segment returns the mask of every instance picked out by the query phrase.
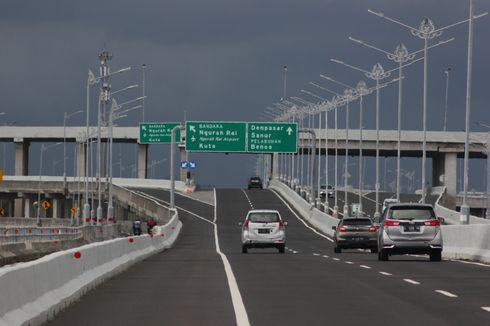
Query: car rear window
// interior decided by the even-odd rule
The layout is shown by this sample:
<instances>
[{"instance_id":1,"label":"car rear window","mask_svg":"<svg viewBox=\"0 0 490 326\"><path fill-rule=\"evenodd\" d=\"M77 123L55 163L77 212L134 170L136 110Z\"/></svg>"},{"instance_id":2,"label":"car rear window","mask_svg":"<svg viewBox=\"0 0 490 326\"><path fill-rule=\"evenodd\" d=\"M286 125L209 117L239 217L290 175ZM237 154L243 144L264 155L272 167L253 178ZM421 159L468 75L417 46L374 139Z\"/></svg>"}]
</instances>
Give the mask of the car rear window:
<instances>
[{"instance_id":1,"label":"car rear window","mask_svg":"<svg viewBox=\"0 0 490 326\"><path fill-rule=\"evenodd\" d=\"M405 207L391 207L389 219L415 219L422 220L436 218L432 208L428 207Z\"/></svg>"},{"instance_id":2,"label":"car rear window","mask_svg":"<svg viewBox=\"0 0 490 326\"><path fill-rule=\"evenodd\" d=\"M249 216L249 220L250 222L261 223L269 223L278 222L280 218L278 214L276 213L251 213Z\"/></svg>"},{"instance_id":3,"label":"car rear window","mask_svg":"<svg viewBox=\"0 0 490 326\"><path fill-rule=\"evenodd\" d=\"M344 225L361 226L365 226L373 224L371 223L373 222L369 219L346 219L341 223Z\"/></svg>"}]
</instances>

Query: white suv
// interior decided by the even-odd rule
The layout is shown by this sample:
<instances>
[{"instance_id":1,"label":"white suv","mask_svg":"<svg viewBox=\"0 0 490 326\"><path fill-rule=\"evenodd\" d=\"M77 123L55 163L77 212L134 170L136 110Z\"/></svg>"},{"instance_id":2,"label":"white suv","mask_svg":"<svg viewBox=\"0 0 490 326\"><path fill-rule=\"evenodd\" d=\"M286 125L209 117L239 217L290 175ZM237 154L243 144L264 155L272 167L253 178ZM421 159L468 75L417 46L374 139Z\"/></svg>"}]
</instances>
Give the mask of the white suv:
<instances>
[{"instance_id":1,"label":"white suv","mask_svg":"<svg viewBox=\"0 0 490 326\"><path fill-rule=\"evenodd\" d=\"M277 248L280 253L285 253L285 248L286 234L285 230L286 222L282 220L281 216L277 210L253 210L249 211L243 223L239 223L242 227L241 237L242 243L242 253L247 253L249 248Z\"/></svg>"}]
</instances>

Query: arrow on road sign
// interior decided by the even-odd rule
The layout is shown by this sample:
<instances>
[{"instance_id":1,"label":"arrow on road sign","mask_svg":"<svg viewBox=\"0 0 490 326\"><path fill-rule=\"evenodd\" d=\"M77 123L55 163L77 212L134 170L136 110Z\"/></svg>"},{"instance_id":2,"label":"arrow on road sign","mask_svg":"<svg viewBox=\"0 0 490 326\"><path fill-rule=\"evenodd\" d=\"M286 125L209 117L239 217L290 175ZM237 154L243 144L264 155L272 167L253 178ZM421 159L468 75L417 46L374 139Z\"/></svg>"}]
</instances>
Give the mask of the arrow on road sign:
<instances>
[{"instance_id":1,"label":"arrow on road sign","mask_svg":"<svg viewBox=\"0 0 490 326\"><path fill-rule=\"evenodd\" d=\"M189 162L187 161L181 161L181 168L183 169L187 169L189 166Z\"/></svg>"},{"instance_id":2,"label":"arrow on road sign","mask_svg":"<svg viewBox=\"0 0 490 326\"><path fill-rule=\"evenodd\" d=\"M196 140L196 139L193 135L191 138L192 142L195 142Z\"/></svg>"},{"instance_id":3,"label":"arrow on road sign","mask_svg":"<svg viewBox=\"0 0 490 326\"><path fill-rule=\"evenodd\" d=\"M196 162L194 161L189 161L188 164L189 162L188 168L191 169L192 169L196 168Z\"/></svg>"},{"instance_id":4,"label":"arrow on road sign","mask_svg":"<svg viewBox=\"0 0 490 326\"><path fill-rule=\"evenodd\" d=\"M290 136L293 131L294 130L290 127L289 126L287 130L286 130L289 136Z\"/></svg>"},{"instance_id":5,"label":"arrow on road sign","mask_svg":"<svg viewBox=\"0 0 490 326\"><path fill-rule=\"evenodd\" d=\"M142 130L146 131L146 126L144 125L140 126L142 127Z\"/></svg>"},{"instance_id":6,"label":"arrow on road sign","mask_svg":"<svg viewBox=\"0 0 490 326\"><path fill-rule=\"evenodd\" d=\"M192 132L196 132L196 130L194 125L190 125L189 128L190 131Z\"/></svg>"}]
</instances>

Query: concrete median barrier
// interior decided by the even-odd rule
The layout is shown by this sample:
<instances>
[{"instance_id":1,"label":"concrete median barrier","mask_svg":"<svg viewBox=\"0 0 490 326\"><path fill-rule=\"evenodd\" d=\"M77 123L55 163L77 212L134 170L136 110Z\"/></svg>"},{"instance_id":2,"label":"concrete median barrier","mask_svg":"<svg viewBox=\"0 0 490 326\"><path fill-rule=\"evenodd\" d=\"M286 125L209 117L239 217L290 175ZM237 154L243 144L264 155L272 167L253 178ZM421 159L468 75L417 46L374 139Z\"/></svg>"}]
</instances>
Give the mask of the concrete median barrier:
<instances>
[{"instance_id":1,"label":"concrete median barrier","mask_svg":"<svg viewBox=\"0 0 490 326\"><path fill-rule=\"evenodd\" d=\"M54 253L33 261L10 266L6 266L0 269L0 326L7 325L38 325L45 322L85 293L107 279L150 255L171 247L177 238L182 226L176 211L171 211L172 217L168 223L154 228L153 236L146 235L127 237L89 244L84 246Z\"/></svg>"}]
</instances>

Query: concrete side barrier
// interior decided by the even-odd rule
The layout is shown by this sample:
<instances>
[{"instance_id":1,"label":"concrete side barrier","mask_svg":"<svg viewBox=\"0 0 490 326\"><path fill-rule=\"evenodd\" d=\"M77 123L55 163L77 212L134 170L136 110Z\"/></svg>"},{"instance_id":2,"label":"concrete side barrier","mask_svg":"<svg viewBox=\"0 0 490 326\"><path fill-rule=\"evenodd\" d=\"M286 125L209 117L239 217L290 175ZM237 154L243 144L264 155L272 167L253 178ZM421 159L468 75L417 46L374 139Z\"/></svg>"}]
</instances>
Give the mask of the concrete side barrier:
<instances>
[{"instance_id":1,"label":"concrete side barrier","mask_svg":"<svg viewBox=\"0 0 490 326\"><path fill-rule=\"evenodd\" d=\"M276 191L299 212L304 219L315 228L327 235L333 236L334 231L332 230L332 226L337 226L339 220L319 210L305 200L293 190L283 183L274 179L270 181L269 189L270 188Z\"/></svg>"},{"instance_id":2,"label":"concrete side barrier","mask_svg":"<svg viewBox=\"0 0 490 326\"><path fill-rule=\"evenodd\" d=\"M180 232L182 224L179 220L177 212L173 211L171 220L165 225L155 227L153 236L146 235L122 238L89 244L84 246L54 253L33 261L10 266L6 266L0 269L0 325L38 325L43 323L77 299L89 290L102 282L148 256L172 246Z\"/></svg>"},{"instance_id":3,"label":"concrete side barrier","mask_svg":"<svg viewBox=\"0 0 490 326\"><path fill-rule=\"evenodd\" d=\"M444 242L443 257L450 259L460 259L478 261L486 263L490 263L490 225L478 225L451 225L443 226L442 229Z\"/></svg>"}]
</instances>

